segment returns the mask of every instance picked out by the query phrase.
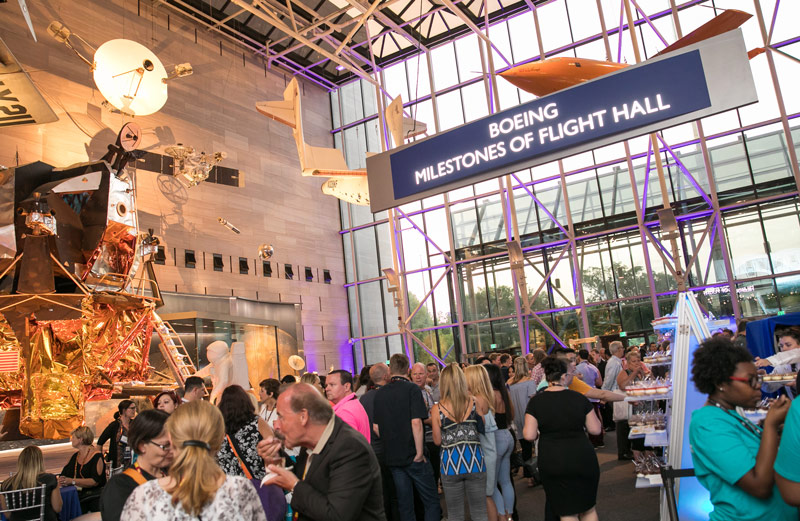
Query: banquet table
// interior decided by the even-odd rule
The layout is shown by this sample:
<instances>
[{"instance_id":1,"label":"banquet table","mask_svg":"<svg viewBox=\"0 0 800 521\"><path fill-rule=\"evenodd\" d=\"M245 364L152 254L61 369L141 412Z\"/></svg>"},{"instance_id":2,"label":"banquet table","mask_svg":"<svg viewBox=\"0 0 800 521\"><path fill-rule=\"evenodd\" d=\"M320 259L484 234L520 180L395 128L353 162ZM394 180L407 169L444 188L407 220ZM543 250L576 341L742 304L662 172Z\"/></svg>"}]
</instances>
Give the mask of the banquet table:
<instances>
[{"instance_id":1,"label":"banquet table","mask_svg":"<svg viewBox=\"0 0 800 521\"><path fill-rule=\"evenodd\" d=\"M75 486L67 486L60 489L62 500L62 508L60 514L59 513L61 521L70 521L73 519L82 515L78 493L78 492Z\"/></svg>"}]
</instances>

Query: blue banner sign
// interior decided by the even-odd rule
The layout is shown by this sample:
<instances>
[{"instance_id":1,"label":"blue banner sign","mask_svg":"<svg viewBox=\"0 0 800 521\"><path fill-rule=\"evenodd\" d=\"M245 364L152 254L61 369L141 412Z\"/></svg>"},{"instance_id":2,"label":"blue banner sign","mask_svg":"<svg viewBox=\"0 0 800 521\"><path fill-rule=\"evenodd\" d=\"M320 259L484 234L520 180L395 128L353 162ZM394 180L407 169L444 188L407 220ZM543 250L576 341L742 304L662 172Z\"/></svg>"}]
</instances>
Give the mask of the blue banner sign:
<instances>
[{"instance_id":1,"label":"blue banner sign","mask_svg":"<svg viewBox=\"0 0 800 521\"><path fill-rule=\"evenodd\" d=\"M709 107L711 102L699 50L695 50L606 77L523 104L433 137L396 152L390 156L393 191L396 200L527 160L645 126Z\"/></svg>"}]
</instances>

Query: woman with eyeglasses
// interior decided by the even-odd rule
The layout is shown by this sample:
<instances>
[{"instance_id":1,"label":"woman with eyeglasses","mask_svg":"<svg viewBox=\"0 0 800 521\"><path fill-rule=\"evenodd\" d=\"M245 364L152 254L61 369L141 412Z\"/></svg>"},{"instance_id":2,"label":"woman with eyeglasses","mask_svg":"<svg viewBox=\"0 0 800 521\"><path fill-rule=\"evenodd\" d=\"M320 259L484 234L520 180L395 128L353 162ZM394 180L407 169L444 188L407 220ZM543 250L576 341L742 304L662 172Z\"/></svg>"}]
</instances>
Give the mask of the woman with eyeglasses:
<instances>
[{"instance_id":1,"label":"woman with eyeglasses","mask_svg":"<svg viewBox=\"0 0 800 521\"><path fill-rule=\"evenodd\" d=\"M129 434L129 443L138 458L133 466L110 478L101 495L100 506L103 521L119 521L124 504L136 487L151 480L165 476L173 458L169 436L165 428L165 424L170 415L161 410L152 409L141 412L131 423Z\"/></svg>"},{"instance_id":2,"label":"woman with eyeglasses","mask_svg":"<svg viewBox=\"0 0 800 521\"><path fill-rule=\"evenodd\" d=\"M131 422L136 415L137 411L135 403L131 400L126 400L119 401L118 408L118 412L114 414L114 420L103 431L97 441L98 446L102 452L103 445L108 441L110 442L108 454L110 463L112 469L122 467L126 462L130 463L131 453L128 441L128 432Z\"/></svg>"},{"instance_id":3,"label":"woman with eyeglasses","mask_svg":"<svg viewBox=\"0 0 800 521\"><path fill-rule=\"evenodd\" d=\"M748 520L797 521L798 511L784 502L775 485L773 468L775 463L779 439L778 431L785 419L790 403L784 396L772 403L762 429L739 414L736 407L754 408L761 399L761 381L751 354L746 348L734 346L730 339L719 337L707 340L695 351L692 363L692 378L697 389L708 396L706 404L692 413L689 434L696 476L701 484L709 491L714 510L710 514L710 521Z\"/></svg>"}]
</instances>

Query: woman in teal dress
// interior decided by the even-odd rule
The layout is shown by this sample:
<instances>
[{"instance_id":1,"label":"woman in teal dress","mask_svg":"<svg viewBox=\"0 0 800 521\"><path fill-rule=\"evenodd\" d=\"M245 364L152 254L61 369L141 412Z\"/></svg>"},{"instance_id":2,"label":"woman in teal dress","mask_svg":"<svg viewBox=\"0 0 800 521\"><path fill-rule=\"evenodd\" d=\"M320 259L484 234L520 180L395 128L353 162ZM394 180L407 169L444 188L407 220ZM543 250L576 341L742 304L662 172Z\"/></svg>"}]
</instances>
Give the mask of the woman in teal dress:
<instances>
[{"instance_id":1,"label":"woman in teal dress","mask_svg":"<svg viewBox=\"0 0 800 521\"><path fill-rule=\"evenodd\" d=\"M787 415L774 468L775 472L776 483L785 502L796 507L800 507L800 399L794 399ZM800 375L797 379L800 384Z\"/></svg>"},{"instance_id":2,"label":"woman in teal dress","mask_svg":"<svg viewBox=\"0 0 800 521\"><path fill-rule=\"evenodd\" d=\"M692 365L692 378L697 389L708 396L705 406L693 412L690 427L690 440L695 471L698 480L709 492L714 509L710 514L709 521L755 521L759 520L782 521L798 521L798 511L784 502L775 485L773 467L775 463L779 439L778 430L783 423L790 404L783 396L773 403L767 415L762 429L740 415L735 408L753 408L761 399L761 381L751 355L744 347L735 347L729 339L707 339L695 353Z\"/></svg>"}]
</instances>

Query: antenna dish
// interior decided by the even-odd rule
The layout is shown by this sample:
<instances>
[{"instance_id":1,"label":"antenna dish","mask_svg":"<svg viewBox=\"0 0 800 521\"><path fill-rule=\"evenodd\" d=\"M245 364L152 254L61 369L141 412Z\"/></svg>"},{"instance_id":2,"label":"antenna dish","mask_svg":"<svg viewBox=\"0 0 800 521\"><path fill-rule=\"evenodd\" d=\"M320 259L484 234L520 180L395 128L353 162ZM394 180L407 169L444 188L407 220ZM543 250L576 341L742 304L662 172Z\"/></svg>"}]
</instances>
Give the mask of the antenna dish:
<instances>
[{"instance_id":1,"label":"antenna dish","mask_svg":"<svg viewBox=\"0 0 800 521\"><path fill-rule=\"evenodd\" d=\"M124 113L133 116L151 115L161 109L167 100L167 86L162 80L168 77L166 70L154 53L139 43L123 39L115 39L103 43L96 51L94 57L94 81L101 93L110 104Z\"/></svg>"},{"instance_id":2,"label":"antenna dish","mask_svg":"<svg viewBox=\"0 0 800 521\"><path fill-rule=\"evenodd\" d=\"M288 364L293 370L298 371L302 370L305 366L305 362L303 358L297 355L291 355L288 360Z\"/></svg>"}]
</instances>

